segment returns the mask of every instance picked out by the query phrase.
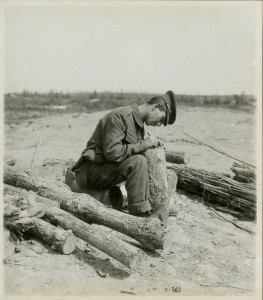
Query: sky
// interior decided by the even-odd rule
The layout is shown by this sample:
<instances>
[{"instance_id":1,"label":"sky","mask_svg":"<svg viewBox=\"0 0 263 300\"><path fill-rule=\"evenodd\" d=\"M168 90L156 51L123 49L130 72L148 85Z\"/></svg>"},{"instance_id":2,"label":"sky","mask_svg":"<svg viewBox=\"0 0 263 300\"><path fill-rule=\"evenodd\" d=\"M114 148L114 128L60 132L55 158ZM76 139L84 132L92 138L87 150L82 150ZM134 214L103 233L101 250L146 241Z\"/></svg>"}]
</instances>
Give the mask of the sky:
<instances>
[{"instance_id":1,"label":"sky","mask_svg":"<svg viewBox=\"0 0 263 300\"><path fill-rule=\"evenodd\" d=\"M261 25L259 21L259 2L239 1L229 3L208 1L204 2L158 2L106 2L102 4L87 2L66 2L56 5L47 2L43 5L25 5L10 3L4 7L4 93L20 92L24 90L43 92L52 90L67 92L90 91L110 91L163 93L170 89L179 94L256 94L259 82L257 73L260 63L259 37L261 33Z\"/></svg>"}]
</instances>

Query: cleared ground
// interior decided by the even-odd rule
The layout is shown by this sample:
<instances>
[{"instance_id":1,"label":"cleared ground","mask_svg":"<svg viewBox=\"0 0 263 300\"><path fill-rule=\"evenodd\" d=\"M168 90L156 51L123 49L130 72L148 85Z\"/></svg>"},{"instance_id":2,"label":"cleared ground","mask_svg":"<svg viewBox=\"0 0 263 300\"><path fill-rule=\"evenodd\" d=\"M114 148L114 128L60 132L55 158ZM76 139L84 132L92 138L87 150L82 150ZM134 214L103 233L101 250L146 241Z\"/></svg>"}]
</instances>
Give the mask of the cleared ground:
<instances>
[{"instance_id":1,"label":"cleared ground","mask_svg":"<svg viewBox=\"0 0 263 300\"><path fill-rule=\"evenodd\" d=\"M165 249L155 254L147 253L144 263L135 270L131 271L99 251L91 247L85 252L85 245L80 245L78 250L67 256L60 255L38 241L25 241L16 247L19 251L5 261L5 292L11 295L92 295L124 295L128 293L139 295L170 295L174 294L187 295L252 295L256 288L255 283L256 254L255 237L225 221L217 214L204 205L201 198L179 191L174 196L179 212L177 217L170 218L165 243ZM255 164L255 149L256 145L255 128L255 117L252 113L215 108L199 108L180 106L178 110L178 118L175 125L164 128L146 128L149 133L160 138L169 150L183 151L189 154L191 159L189 165L198 168L229 173L233 160L201 145L185 135L183 131L242 160ZM79 113L28 120L16 125L5 125L5 160L14 159L18 167L29 168L41 132L43 132L43 140L36 163L40 166L45 158L77 159L100 118L106 112L97 112L90 114ZM236 222L244 227L255 230L255 223L237 221L232 217L225 214L228 219Z\"/></svg>"}]
</instances>

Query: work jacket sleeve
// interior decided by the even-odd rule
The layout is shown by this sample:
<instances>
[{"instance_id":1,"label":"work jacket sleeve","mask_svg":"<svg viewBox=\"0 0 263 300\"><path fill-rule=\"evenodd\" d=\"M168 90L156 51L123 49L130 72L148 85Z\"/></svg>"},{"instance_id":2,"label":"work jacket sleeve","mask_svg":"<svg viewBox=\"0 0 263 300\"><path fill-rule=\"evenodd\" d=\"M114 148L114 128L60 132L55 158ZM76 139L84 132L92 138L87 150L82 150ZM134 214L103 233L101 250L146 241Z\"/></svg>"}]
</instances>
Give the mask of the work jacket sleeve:
<instances>
[{"instance_id":1,"label":"work jacket sleeve","mask_svg":"<svg viewBox=\"0 0 263 300\"><path fill-rule=\"evenodd\" d=\"M114 162L120 162L133 155L138 154L148 149L148 146L145 140L138 141L137 137L135 137L133 132L129 132L125 123L122 116L118 114L113 115L108 117L102 133L103 147L104 155L107 161Z\"/></svg>"}]
</instances>

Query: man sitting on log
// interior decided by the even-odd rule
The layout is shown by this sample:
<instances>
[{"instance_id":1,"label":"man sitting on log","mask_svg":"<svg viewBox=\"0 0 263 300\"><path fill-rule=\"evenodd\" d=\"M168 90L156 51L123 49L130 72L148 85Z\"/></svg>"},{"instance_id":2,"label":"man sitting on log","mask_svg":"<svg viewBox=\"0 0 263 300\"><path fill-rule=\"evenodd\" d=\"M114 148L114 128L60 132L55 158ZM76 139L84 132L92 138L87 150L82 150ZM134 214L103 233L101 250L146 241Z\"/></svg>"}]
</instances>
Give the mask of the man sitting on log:
<instances>
[{"instance_id":1,"label":"man sitting on log","mask_svg":"<svg viewBox=\"0 0 263 300\"><path fill-rule=\"evenodd\" d=\"M75 173L76 181L80 188L93 188L103 190L110 189L124 181L127 192L128 207L129 213L133 215L144 216L150 215L151 211L151 206L148 200L149 190L149 181L147 165L147 161L143 154L148 149L158 147L160 143L157 138L151 136L145 137L144 124L151 126L171 125L175 122L176 116L176 105L174 93L169 90L165 95L153 97L145 103L138 106L135 104L131 106L116 108L102 118L99 122L93 134L87 143L86 149L83 151L81 156L72 169Z\"/></svg>"}]
</instances>

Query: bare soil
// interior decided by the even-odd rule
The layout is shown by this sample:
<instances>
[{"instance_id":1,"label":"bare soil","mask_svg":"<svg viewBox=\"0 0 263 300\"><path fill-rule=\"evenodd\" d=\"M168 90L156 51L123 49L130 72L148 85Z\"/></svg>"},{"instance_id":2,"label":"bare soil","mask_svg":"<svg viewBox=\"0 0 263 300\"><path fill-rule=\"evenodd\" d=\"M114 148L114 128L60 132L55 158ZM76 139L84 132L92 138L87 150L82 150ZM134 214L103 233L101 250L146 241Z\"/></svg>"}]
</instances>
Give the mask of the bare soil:
<instances>
[{"instance_id":1,"label":"bare soil","mask_svg":"<svg viewBox=\"0 0 263 300\"><path fill-rule=\"evenodd\" d=\"M6 295L47 295L51 296L60 295L67 296L108 295L178 295L213 296L254 295L256 275L256 240L254 236L226 221L203 203L201 197L191 195L179 190L173 196L178 209L178 216L169 218L164 250L155 253L145 252L146 257L143 263L133 270L130 270L105 254L81 241L76 251L69 255L62 255L55 252L48 246L37 240L30 238L16 245L16 252L4 260L4 286ZM199 144L184 135L183 131L220 147L248 162L255 163L255 123L254 116L247 112L238 112L215 108L211 109L185 108L181 109L176 125L165 128L148 128L147 131L161 139L169 150L185 151L191 156L190 166L229 173L233 160ZM40 166L45 158L77 159L94 129L99 119L106 112L98 112L90 114L79 113L34 119L5 126L5 160L14 160L17 167L29 168L41 133L43 133L42 143L35 166ZM255 231L256 223L236 220L232 215L220 213L221 215L245 228Z\"/></svg>"}]
</instances>

